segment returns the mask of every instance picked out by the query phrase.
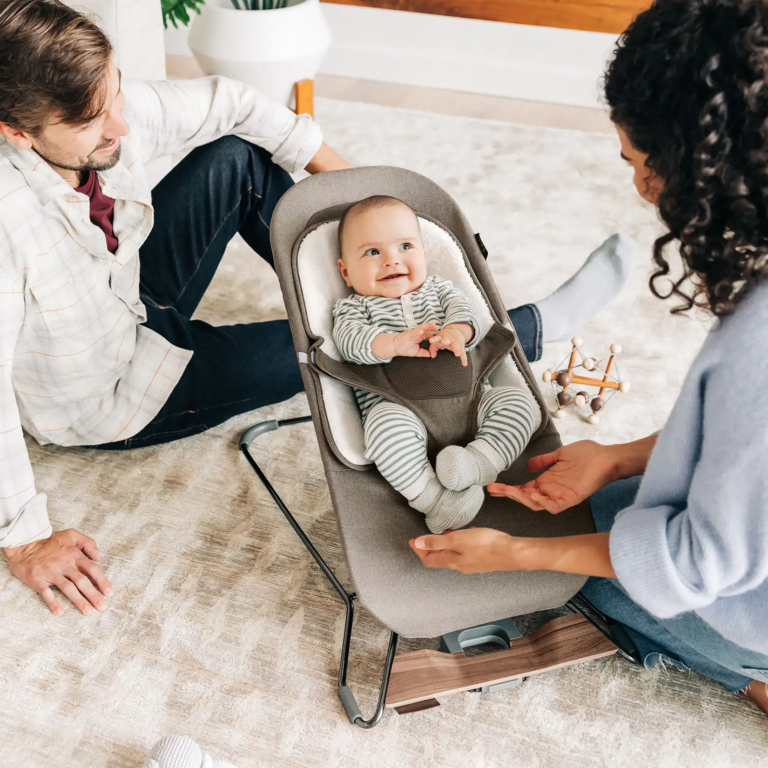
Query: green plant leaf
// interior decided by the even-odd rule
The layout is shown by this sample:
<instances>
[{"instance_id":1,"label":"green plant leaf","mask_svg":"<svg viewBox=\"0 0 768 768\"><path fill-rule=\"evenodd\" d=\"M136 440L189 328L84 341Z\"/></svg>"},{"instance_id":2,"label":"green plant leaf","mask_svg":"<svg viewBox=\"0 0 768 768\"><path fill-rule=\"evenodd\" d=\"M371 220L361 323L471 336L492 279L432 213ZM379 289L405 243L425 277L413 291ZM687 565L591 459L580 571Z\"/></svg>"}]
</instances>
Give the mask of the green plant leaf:
<instances>
[{"instance_id":1,"label":"green plant leaf","mask_svg":"<svg viewBox=\"0 0 768 768\"><path fill-rule=\"evenodd\" d=\"M188 25L190 20L189 11L193 11L198 14L200 13L200 6L204 4L205 0L161 0L161 5L165 27L167 28L169 19L175 28L178 26L177 21L182 23L184 26Z\"/></svg>"}]
</instances>

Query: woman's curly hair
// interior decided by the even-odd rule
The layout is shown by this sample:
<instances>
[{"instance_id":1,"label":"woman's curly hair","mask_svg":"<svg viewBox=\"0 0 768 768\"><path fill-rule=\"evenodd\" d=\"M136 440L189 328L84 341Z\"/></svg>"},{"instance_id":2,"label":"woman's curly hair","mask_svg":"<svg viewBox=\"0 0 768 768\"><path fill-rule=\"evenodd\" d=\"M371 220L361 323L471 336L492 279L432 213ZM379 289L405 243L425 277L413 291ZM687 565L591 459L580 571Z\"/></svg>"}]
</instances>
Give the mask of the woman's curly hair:
<instances>
[{"instance_id":1,"label":"woman's curly hair","mask_svg":"<svg viewBox=\"0 0 768 768\"><path fill-rule=\"evenodd\" d=\"M658 204L660 216L670 231L656 241L654 248L655 271L651 279L651 290L658 298L682 297L684 303L672 311L683 312L697 305L719 316L727 315L768 270L768 5L761 0L659 0L638 16L620 39L605 78L605 91L612 121L623 129L636 149L648 155L647 166L664 181ZM662 294L656 282L671 273L664 248L677 239L684 267L682 276L672 280L672 288ZM684 286L690 277L695 289L690 294Z\"/></svg>"}]
</instances>

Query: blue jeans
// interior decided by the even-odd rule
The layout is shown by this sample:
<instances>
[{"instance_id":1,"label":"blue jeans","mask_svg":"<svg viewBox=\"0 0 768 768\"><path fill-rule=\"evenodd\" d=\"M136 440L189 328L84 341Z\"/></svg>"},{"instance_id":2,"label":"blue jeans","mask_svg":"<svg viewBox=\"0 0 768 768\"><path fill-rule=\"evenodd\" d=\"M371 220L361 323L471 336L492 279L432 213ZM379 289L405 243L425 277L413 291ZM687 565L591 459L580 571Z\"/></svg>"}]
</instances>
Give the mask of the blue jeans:
<instances>
[{"instance_id":1,"label":"blue jeans","mask_svg":"<svg viewBox=\"0 0 768 768\"><path fill-rule=\"evenodd\" d=\"M272 265L269 225L278 200L293 185L290 175L274 164L267 151L235 137L225 137L193 150L153 190L155 225L141 250L140 293L147 312L147 326L178 347L195 351L184 374L160 412L141 432L126 440L91 447L110 450L128 449L172 441L207 430L236 415L288 399L304 389L287 319L216 327L191 317L215 274L230 240L239 232L256 253ZM533 361L541 355L541 324L536 307L528 305L509 312L527 357Z\"/></svg>"},{"instance_id":2,"label":"blue jeans","mask_svg":"<svg viewBox=\"0 0 768 768\"><path fill-rule=\"evenodd\" d=\"M116 450L164 443L202 432L236 415L290 398L304 389L288 323L284 320L217 326L191 318L215 274L229 242L238 232L263 259L272 264L269 223L278 200L293 185L290 175L275 164L265 150L235 137L226 137L193 150L152 191L156 222L141 250L140 294L147 311L147 326L178 347L195 351L186 369L161 411L141 432L126 440L92 447Z\"/></svg>"},{"instance_id":3,"label":"blue jeans","mask_svg":"<svg viewBox=\"0 0 768 768\"><path fill-rule=\"evenodd\" d=\"M603 613L624 625L640 653L646 668L651 668L663 660L681 668L689 668L720 683L730 691L744 689L754 678L768 683L768 656L742 648L726 639L693 612L685 613L670 619L657 619L631 600L617 580L592 577L581 591L587 600ZM633 503L642 478L635 477L610 484L589 498L597 532L606 532L611 529L618 513Z\"/></svg>"},{"instance_id":4,"label":"blue jeans","mask_svg":"<svg viewBox=\"0 0 768 768\"><path fill-rule=\"evenodd\" d=\"M534 362L540 360L542 353L542 325L541 318L538 308L535 304L528 304L508 311L511 323L514 328L528 362Z\"/></svg>"}]
</instances>

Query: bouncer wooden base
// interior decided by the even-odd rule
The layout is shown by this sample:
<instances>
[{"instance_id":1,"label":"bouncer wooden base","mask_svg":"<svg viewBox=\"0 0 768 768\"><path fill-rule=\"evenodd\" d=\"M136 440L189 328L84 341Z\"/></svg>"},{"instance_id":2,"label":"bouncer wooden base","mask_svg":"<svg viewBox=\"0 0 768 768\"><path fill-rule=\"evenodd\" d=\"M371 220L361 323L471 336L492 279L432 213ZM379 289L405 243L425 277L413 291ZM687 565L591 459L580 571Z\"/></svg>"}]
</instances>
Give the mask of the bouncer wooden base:
<instances>
[{"instance_id":1,"label":"bouncer wooden base","mask_svg":"<svg viewBox=\"0 0 768 768\"><path fill-rule=\"evenodd\" d=\"M616 646L582 616L568 615L552 620L531 635L512 641L509 650L469 657L462 653L453 654L437 651L423 650L397 655L394 660L386 700L387 707L396 708L401 712L419 710L407 706L450 694L496 684L582 662L612 655L617 651Z\"/></svg>"}]
</instances>

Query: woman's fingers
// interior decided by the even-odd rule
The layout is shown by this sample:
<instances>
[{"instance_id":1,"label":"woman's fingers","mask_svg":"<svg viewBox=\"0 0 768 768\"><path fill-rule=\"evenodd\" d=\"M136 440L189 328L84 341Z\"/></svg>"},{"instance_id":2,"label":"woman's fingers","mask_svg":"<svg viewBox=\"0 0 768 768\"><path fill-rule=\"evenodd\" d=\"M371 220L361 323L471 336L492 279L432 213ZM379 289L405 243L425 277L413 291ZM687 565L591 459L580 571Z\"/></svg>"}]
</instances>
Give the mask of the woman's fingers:
<instances>
[{"instance_id":1,"label":"woman's fingers","mask_svg":"<svg viewBox=\"0 0 768 768\"><path fill-rule=\"evenodd\" d=\"M557 514L562 511L567 507L563 505L562 501L556 501L540 493L532 492L531 497L534 501L540 505L540 507L552 514Z\"/></svg>"},{"instance_id":2,"label":"woman's fingers","mask_svg":"<svg viewBox=\"0 0 768 768\"><path fill-rule=\"evenodd\" d=\"M61 604L54 594L50 586L46 586L38 592L40 595L50 609L55 615L59 616L63 615L63 608Z\"/></svg>"},{"instance_id":3,"label":"woman's fingers","mask_svg":"<svg viewBox=\"0 0 768 768\"><path fill-rule=\"evenodd\" d=\"M502 497L515 498L511 495L519 486L513 486L500 483L490 483L487 487L489 494L496 497Z\"/></svg>"},{"instance_id":4,"label":"woman's fingers","mask_svg":"<svg viewBox=\"0 0 768 768\"><path fill-rule=\"evenodd\" d=\"M536 472L540 472L549 468L556 464L559 459L559 451L534 457L530 459L526 462L526 466L529 471Z\"/></svg>"},{"instance_id":5,"label":"woman's fingers","mask_svg":"<svg viewBox=\"0 0 768 768\"><path fill-rule=\"evenodd\" d=\"M426 567L435 568L444 568L455 569L456 565L456 553L450 550L443 551L435 551L426 553L422 558L422 562Z\"/></svg>"},{"instance_id":6,"label":"woman's fingers","mask_svg":"<svg viewBox=\"0 0 768 768\"><path fill-rule=\"evenodd\" d=\"M91 615L95 614L96 610L86 599L74 583L67 578L61 576L53 583L77 608L83 615Z\"/></svg>"},{"instance_id":7,"label":"woman's fingers","mask_svg":"<svg viewBox=\"0 0 768 768\"><path fill-rule=\"evenodd\" d=\"M411 544L415 550L430 551L445 551L450 542L448 540L451 534L444 534L440 535L435 534L431 535L425 535L412 540Z\"/></svg>"},{"instance_id":8,"label":"woman's fingers","mask_svg":"<svg viewBox=\"0 0 768 768\"><path fill-rule=\"evenodd\" d=\"M518 486L506 486L499 484L492 484L495 486L499 486L504 489L496 491L489 484L488 488L489 492L492 496L502 497L501 496L509 498L535 511L539 511L543 509L540 503L533 498L530 492Z\"/></svg>"}]
</instances>

